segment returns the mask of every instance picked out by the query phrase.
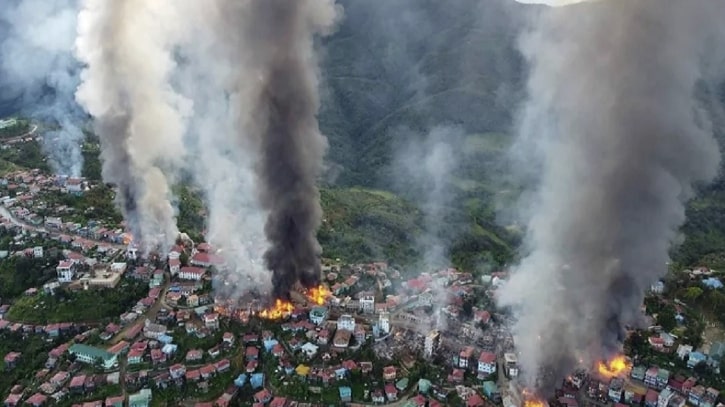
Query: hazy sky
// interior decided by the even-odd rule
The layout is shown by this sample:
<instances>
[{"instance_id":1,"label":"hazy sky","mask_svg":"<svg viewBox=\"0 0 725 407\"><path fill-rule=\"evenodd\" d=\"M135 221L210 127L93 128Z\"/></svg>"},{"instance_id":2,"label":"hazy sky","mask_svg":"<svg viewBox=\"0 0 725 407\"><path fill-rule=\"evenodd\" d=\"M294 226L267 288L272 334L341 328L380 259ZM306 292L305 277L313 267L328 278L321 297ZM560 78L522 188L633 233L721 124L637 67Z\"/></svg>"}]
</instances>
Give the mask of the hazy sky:
<instances>
[{"instance_id":1,"label":"hazy sky","mask_svg":"<svg viewBox=\"0 0 725 407\"><path fill-rule=\"evenodd\" d=\"M520 3L531 4L543 4L551 6L562 6L579 3L587 1L594 1L592 0L515 0Z\"/></svg>"}]
</instances>

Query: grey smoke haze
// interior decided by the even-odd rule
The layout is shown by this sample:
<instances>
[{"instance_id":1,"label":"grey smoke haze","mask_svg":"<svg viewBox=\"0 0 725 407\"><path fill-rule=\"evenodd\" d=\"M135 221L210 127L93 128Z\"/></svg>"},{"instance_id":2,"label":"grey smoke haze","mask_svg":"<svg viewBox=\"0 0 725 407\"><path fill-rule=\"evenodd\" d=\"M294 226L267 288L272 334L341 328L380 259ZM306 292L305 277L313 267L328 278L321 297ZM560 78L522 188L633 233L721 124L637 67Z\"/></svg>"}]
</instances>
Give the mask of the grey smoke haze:
<instances>
[{"instance_id":1,"label":"grey smoke haze","mask_svg":"<svg viewBox=\"0 0 725 407\"><path fill-rule=\"evenodd\" d=\"M417 240L418 251L423 254L424 265L428 273L451 265L448 256L448 243L455 237L450 235L448 226L451 214L450 209L456 198L456 189L452 187L453 175L462 159L460 150L464 141L464 133L460 128L441 126L432 129L421 141L403 133L409 133L410 129L402 129L394 134L405 140L415 140L407 143L397 151L394 161L395 165L394 172L399 189L416 202L416 206L423 212L423 233Z\"/></svg>"},{"instance_id":2,"label":"grey smoke haze","mask_svg":"<svg viewBox=\"0 0 725 407\"><path fill-rule=\"evenodd\" d=\"M80 67L72 53L75 37L78 0L13 0L4 3L0 19L0 31L2 35L0 46L0 87L3 99L18 99L13 104L22 114L51 125L52 130L43 133L43 145L52 168L56 173L76 177L80 176L83 164L81 148L84 137L81 128L86 116L74 100L74 93L79 81L78 74Z\"/></svg>"},{"instance_id":3,"label":"grey smoke haze","mask_svg":"<svg viewBox=\"0 0 725 407\"><path fill-rule=\"evenodd\" d=\"M146 250L157 249L165 250L177 237L175 210L172 204L170 185L184 157L183 135L185 131L185 118L190 108L188 101L180 97L170 86L169 75L176 65L171 52L185 26L183 17L172 4L139 0L128 0L108 2L103 0L85 0L78 18L77 56L86 66L81 75L82 82L77 91L76 98L94 119L94 128L101 141L102 174L104 181L118 185L117 200L136 241L140 241Z\"/></svg>"},{"instance_id":4,"label":"grey smoke haze","mask_svg":"<svg viewBox=\"0 0 725 407\"><path fill-rule=\"evenodd\" d=\"M621 351L625 327L638 324L645 290L667 271L668 252L685 217L684 203L692 196L692 183L712 180L718 169L720 154L707 118L693 98L694 87L701 76L702 57L706 54L705 43L719 28L723 5L709 0L678 1L610 0L542 11L521 40L521 50L529 62L528 97L522 112L518 148L526 150L529 160L525 165L541 170L538 197L531 205L527 239L527 254L500 293L500 305L513 306L518 315L515 328L525 384L544 395L578 363L588 364Z\"/></svg>"}]
</instances>

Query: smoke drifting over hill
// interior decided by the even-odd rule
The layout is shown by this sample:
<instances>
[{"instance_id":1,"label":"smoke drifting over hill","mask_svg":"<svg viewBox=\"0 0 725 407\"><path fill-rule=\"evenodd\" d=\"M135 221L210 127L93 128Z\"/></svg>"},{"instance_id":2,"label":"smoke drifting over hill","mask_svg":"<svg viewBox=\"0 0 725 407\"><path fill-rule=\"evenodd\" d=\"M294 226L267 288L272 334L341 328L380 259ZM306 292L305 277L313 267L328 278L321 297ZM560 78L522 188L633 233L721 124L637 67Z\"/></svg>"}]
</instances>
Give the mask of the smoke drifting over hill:
<instances>
[{"instance_id":1,"label":"smoke drifting over hill","mask_svg":"<svg viewBox=\"0 0 725 407\"><path fill-rule=\"evenodd\" d=\"M516 332L526 384L544 395L577 364L608 357L621 350L625 326L638 324L645 290L667 271L668 252L685 217L684 204L692 195L692 183L711 180L717 173L720 155L707 118L693 98L695 85L701 77L701 59L706 43L716 32L723 9L722 3L708 0L678 1L612 0L544 10L521 40L521 49L530 64L527 101L523 110L517 147L528 159L527 166L541 170L538 199L530 204L527 241L528 253L500 294L500 305L513 306L518 313Z\"/></svg>"},{"instance_id":2,"label":"smoke drifting over hill","mask_svg":"<svg viewBox=\"0 0 725 407\"><path fill-rule=\"evenodd\" d=\"M18 98L14 106L22 114L51 125L51 129L43 134L43 146L47 153L52 168L59 174L77 177L81 175L83 160L81 148L84 137L81 127L86 116L74 100L74 93L79 81L78 76L80 65L73 56L72 49L75 38L78 0L13 0L4 2L0 20L0 91L3 100Z\"/></svg>"},{"instance_id":3,"label":"smoke drifting over hill","mask_svg":"<svg viewBox=\"0 0 725 407\"><path fill-rule=\"evenodd\" d=\"M82 82L77 91L77 99L94 119L94 127L101 140L102 173L104 180L118 185L117 200L135 238L147 249L166 248L178 237L174 208L172 204L170 186L184 153L183 135L188 102L179 97L168 84L169 75L176 65L169 50L180 33L174 29L185 27L183 16L174 12L178 9L171 4L132 0L108 2L104 0L85 0L78 20L77 57L87 65L82 74Z\"/></svg>"}]
</instances>

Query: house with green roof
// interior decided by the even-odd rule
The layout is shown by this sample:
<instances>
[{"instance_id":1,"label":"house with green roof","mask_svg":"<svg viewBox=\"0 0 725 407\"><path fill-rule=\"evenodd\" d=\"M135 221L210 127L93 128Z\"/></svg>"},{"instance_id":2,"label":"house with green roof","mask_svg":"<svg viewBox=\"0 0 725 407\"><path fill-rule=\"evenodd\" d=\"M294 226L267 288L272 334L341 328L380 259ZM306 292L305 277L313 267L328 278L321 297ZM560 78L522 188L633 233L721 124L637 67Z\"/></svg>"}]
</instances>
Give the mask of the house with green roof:
<instances>
[{"instance_id":1,"label":"house with green roof","mask_svg":"<svg viewBox=\"0 0 725 407\"><path fill-rule=\"evenodd\" d=\"M117 355L111 353L103 349L82 344L74 344L68 350L70 354L75 356L77 361L84 363L91 364L101 363L104 369L111 369L118 366Z\"/></svg>"},{"instance_id":2,"label":"house with green roof","mask_svg":"<svg viewBox=\"0 0 725 407\"><path fill-rule=\"evenodd\" d=\"M152 392L149 388L144 388L137 393L129 395L129 407L148 407L152 398Z\"/></svg>"},{"instance_id":3,"label":"house with green roof","mask_svg":"<svg viewBox=\"0 0 725 407\"><path fill-rule=\"evenodd\" d=\"M500 401L501 397L500 392L497 385L494 381L484 381L482 387L483 392L487 398L496 402Z\"/></svg>"},{"instance_id":4,"label":"house with green roof","mask_svg":"<svg viewBox=\"0 0 725 407\"><path fill-rule=\"evenodd\" d=\"M418 382L418 392L421 393L426 394L429 392L432 385L431 381L423 378L420 378Z\"/></svg>"}]
</instances>

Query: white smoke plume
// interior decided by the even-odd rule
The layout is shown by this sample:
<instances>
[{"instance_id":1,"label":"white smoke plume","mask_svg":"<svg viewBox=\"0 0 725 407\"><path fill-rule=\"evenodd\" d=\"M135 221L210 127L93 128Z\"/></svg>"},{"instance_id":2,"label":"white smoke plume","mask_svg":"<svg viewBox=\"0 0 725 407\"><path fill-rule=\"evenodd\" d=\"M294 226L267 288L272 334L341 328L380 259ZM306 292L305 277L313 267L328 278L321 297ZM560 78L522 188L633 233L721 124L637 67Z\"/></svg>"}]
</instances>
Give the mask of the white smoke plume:
<instances>
[{"instance_id":1,"label":"white smoke plume","mask_svg":"<svg viewBox=\"0 0 725 407\"><path fill-rule=\"evenodd\" d=\"M242 40L237 36L225 33L220 25L233 6L231 2L219 0L202 4L195 0L179 2L185 14L197 17L179 51L180 69L174 79L181 92L194 102L194 114L190 121L188 134L189 160L186 169L202 191L208 212L206 239L224 259L226 264L215 277L215 290L218 295L232 299L242 294L241 289L254 289L267 292L271 289L271 276L264 266L263 255L268 246L264 233L265 211L260 207L254 169L256 158L247 139L236 135L248 119L238 116L250 96L249 83L241 80L238 70L239 61L244 57Z\"/></svg>"},{"instance_id":2,"label":"white smoke plume","mask_svg":"<svg viewBox=\"0 0 725 407\"><path fill-rule=\"evenodd\" d=\"M10 99L11 111L17 111L50 126L50 130L43 134L43 145L53 169L58 174L80 177L83 166L82 145L84 138L82 126L87 117L75 101L74 95L79 79L80 65L73 56L73 45L76 35L76 19L79 7L77 0L11 0L3 3L0 15L0 89L3 99Z\"/></svg>"},{"instance_id":3,"label":"white smoke plume","mask_svg":"<svg viewBox=\"0 0 725 407\"><path fill-rule=\"evenodd\" d=\"M397 184L402 188L409 189L408 194L414 197L423 214L424 232L417 241L418 250L423 254L424 266L428 272L451 266L448 255L449 243L454 236L446 236L451 205L455 202L455 189L451 185L453 174L461 161L460 150L463 140L463 131L457 128L440 126L432 129L422 141L412 137L403 137L411 141L398 151L393 161L397 164L395 170Z\"/></svg>"},{"instance_id":4,"label":"white smoke plume","mask_svg":"<svg viewBox=\"0 0 725 407\"><path fill-rule=\"evenodd\" d=\"M523 109L517 148L526 152L529 160L521 165L540 172L538 195L529 212L526 255L500 293L500 305L513 307L518 319L515 328L525 384L541 395L549 395L555 385L581 361L586 366L621 351L625 328L638 324L645 290L667 271L668 252L685 217L684 203L693 195L692 183L711 180L717 173L720 156L707 116L693 97L695 86L702 77L702 58L715 50L709 47L723 17L723 2L707 0L609 0L543 10L521 41L521 49L529 63L528 98Z\"/></svg>"},{"instance_id":5,"label":"white smoke plume","mask_svg":"<svg viewBox=\"0 0 725 407\"><path fill-rule=\"evenodd\" d=\"M430 273L450 267L449 244L455 237L451 232L451 210L456 198L456 189L452 187L453 176L461 161L461 153L460 148L463 144L464 138L463 130L455 127L441 126L432 128L422 140L417 137L410 137L409 129L401 130L395 135L411 141L397 151L394 161L395 181L399 189L416 202L423 215L423 233L417 238L416 247L423 257L422 271ZM431 286L435 319L435 325L431 329L446 329L442 324L443 319L438 317L441 309L448 305L450 299L446 288L439 280L434 280Z\"/></svg>"},{"instance_id":6,"label":"white smoke plume","mask_svg":"<svg viewBox=\"0 0 725 407\"><path fill-rule=\"evenodd\" d=\"M95 131L100 138L104 180L117 186L117 200L135 240L140 242L146 250L168 248L178 236L170 186L184 157L185 118L189 112L189 102L181 97L172 88L168 78L176 65L171 51L186 27L185 17L172 2L151 2L143 0L85 0L78 21L77 56L86 66L82 73L82 82L76 93L77 99L93 118Z\"/></svg>"}]
</instances>

